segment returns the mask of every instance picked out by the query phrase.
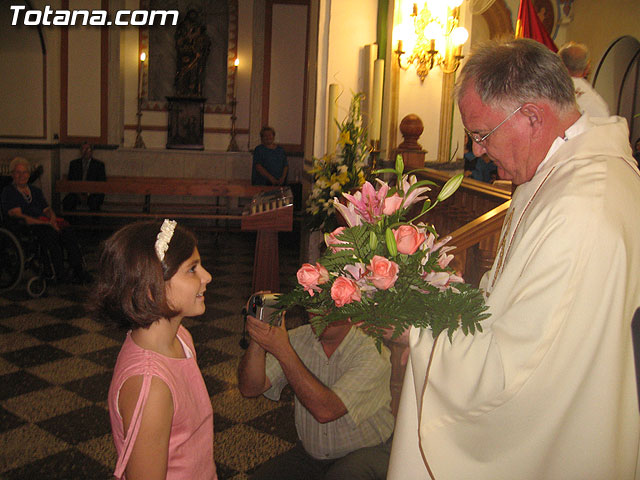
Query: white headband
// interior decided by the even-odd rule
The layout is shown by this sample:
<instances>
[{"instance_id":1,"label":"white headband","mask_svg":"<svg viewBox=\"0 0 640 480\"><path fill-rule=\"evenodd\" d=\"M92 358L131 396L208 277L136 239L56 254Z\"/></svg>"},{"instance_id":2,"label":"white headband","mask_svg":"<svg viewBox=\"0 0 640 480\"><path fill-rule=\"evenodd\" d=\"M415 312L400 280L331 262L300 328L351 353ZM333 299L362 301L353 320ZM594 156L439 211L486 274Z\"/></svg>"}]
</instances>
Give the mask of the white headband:
<instances>
[{"instance_id":1,"label":"white headband","mask_svg":"<svg viewBox=\"0 0 640 480\"><path fill-rule=\"evenodd\" d=\"M168 249L170 241L171 241L177 222L172 220L164 219L156 240L155 245L155 250L157 255L161 262L164 260L165 254Z\"/></svg>"}]
</instances>

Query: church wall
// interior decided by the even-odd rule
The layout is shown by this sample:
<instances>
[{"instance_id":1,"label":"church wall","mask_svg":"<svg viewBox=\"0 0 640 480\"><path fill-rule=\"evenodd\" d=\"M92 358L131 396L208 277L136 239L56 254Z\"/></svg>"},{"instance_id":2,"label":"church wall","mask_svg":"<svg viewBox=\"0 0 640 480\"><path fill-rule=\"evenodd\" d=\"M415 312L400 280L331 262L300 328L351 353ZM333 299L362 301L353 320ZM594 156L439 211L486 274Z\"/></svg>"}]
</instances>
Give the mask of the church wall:
<instances>
[{"instance_id":1,"label":"church wall","mask_svg":"<svg viewBox=\"0 0 640 480\"><path fill-rule=\"evenodd\" d=\"M636 0L611 0L604 2L600 0L580 0L573 3L574 18L567 26L567 40L571 40L586 44L590 48L592 59L592 65L594 71L606 50L614 40L625 35L630 35L640 40L640 2Z\"/></svg>"},{"instance_id":2,"label":"church wall","mask_svg":"<svg viewBox=\"0 0 640 480\"><path fill-rule=\"evenodd\" d=\"M347 1L322 1L320 3L318 51L318 73L314 144L313 154L320 157L326 153L326 144L328 120L328 96L330 84L338 84L340 93L338 97L336 118L341 123L347 115L352 94L363 90L364 69L369 67L362 60L363 56L362 52L365 46L376 42L377 9L378 5L377 0Z\"/></svg>"},{"instance_id":3,"label":"church wall","mask_svg":"<svg viewBox=\"0 0 640 480\"><path fill-rule=\"evenodd\" d=\"M404 140L397 126L407 114L416 114L421 118L424 125L424 131L418 141L426 152L425 161L437 161L438 154L442 88L443 84L443 76L440 66L435 66L422 83L413 65L406 70L398 69L398 113L395 125L396 146ZM453 122L451 156L457 158L461 158L463 154L464 138L464 132L457 108L454 104L453 113ZM414 2L407 0L395 0L394 26L406 22L412 23L409 16ZM464 2L461 7L460 14L460 25L472 32L471 17L468 2ZM398 40L404 36L403 32L396 26L389 49L396 51L398 44ZM470 42L468 40L463 47L463 55L468 55ZM398 56L390 50L390 61L397 62ZM403 65L406 65L406 57L410 56L406 53L403 57Z\"/></svg>"},{"instance_id":4,"label":"church wall","mask_svg":"<svg viewBox=\"0 0 640 480\"><path fill-rule=\"evenodd\" d=\"M0 48L0 54L20 57L0 64L0 78L10 78L14 90L21 88L26 99L42 99L36 109L30 104L19 108L10 103L0 105L1 116L19 124L21 129L5 135L0 126L0 165L20 154L45 168L40 181L47 198L52 199L52 185L59 176L66 174L69 161L78 157L78 150L73 144L87 139L98 146L94 149L95 157L105 161L108 175L195 176L214 178L250 178L250 153L227 153L231 125L230 114L205 114L205 151L166 150L167 132L167 112L142 111L143 138L147 148L141 151L134 149L137 102L139 33L136 27L112 27L108 29L72 27L68 29L66 39L58 27L42 26L46 55L43 60L39 37L34 36L28 44L17 42L23 50L16 50L11 42ZM253 0L238 0L238 55L242 64L238 70L237 141L241 150L248 151L249 108L252 44ZM53 9L68 9L106 8L113 12L118 9L134 10L139 7L139 0L92 0L90 4L76 0L32 0L32 8L43 10L47 4ZM46 81L37 77L38 60L47 66L39 69L46 72ZM64 61L68 61L68 75L64 76ZM26 58L36 58L35 62L19 62ZM17 120L10 117L9 112L21 115ZM41 148L29 148L29 144L43 144ZM300 170L294 159L292 170Z\"/></svg>"}]
</instances>

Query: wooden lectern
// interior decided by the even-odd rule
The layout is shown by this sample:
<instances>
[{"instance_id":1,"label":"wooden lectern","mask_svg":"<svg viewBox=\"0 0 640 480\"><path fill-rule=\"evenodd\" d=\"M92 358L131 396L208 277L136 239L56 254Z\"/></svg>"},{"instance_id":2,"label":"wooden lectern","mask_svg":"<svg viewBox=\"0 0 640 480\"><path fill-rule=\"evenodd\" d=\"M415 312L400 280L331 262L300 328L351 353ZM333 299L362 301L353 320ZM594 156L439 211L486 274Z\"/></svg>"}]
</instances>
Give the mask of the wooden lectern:
<instances>
[{"instance_id":1,"label":"wooden lectern","mask_svg":"<svg viewBox=\"0 0 640 480\"><path fill-rule=\"evenodd\" d=\"M290 189L287 187L275 192L266 194L260 194L253 198L251 205L243 214L241 221L241 231L257 231L256 246L255 250L252 292L264 291L280 292L279 272L278 231L293 231L293 196Z\"/></svg>"}]
</instances>

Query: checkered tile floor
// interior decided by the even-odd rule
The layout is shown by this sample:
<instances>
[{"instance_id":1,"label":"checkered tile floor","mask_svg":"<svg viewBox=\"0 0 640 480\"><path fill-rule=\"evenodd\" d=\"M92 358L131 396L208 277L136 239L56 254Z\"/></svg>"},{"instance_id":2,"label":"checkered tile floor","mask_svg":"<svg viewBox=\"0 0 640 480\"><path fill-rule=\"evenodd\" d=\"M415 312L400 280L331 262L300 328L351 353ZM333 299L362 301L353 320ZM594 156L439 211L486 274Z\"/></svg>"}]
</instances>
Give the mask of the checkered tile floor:
<instances>
[{"instance_id":1,"label":"checkered tile floor","mask_svg":"<svg viewBox=\"0 0 640 480\"><path fill-rule=\"evenodd\" d=\"M12 291L0 296L0 479L109 479L115 463L115 450L112 444L106 398L114 364L125 333L87 318L82 305L87 290L84 286L50 286L45 297L36 300L28 297L23 284ZM184 321L194 338L200 366L210 394L215 414L215 459L220 479L245 479L263 462L291 448L297 438L293 423L291 392L279 403L263 399L244 399L237 390L236 368L243 351L239 346L242 330L241 309L251 292L253 253L255 235L240 233L198 233L204 266L214 275L207 292L207 312L201 317ZM284 285L291 283L298 261L297 234L281 234L280 244L281 274ZM95 265L96 249L101 237L84 232L81 237L89 266Z\"/></svg>"}]
</instances>

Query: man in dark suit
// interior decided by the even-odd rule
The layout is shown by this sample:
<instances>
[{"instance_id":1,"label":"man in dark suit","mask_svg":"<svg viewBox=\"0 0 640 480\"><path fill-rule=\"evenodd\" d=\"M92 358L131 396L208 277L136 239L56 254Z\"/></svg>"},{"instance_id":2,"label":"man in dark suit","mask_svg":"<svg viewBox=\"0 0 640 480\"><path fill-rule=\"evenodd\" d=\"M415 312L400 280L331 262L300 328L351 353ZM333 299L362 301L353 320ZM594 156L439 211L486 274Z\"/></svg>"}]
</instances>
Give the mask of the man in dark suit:
<instances>
[{"instance_id":1,"label":"man in dark suit","mask_svg":"<svg viewBox=\"0 0 640 480\"><path fill-rule=\"evenodd\" d=\"M106 181L105 167L104 163L92 157L92 146L86 142L81 145L81 158L76 159L71 161L69 165L68 180L83 181ZM104 199L104 194L88 194L68 193L63 200L63 209L68 211L76 209L80 205L87 205L90 211L99 211Z\"/></svg>"}]
</instances>

